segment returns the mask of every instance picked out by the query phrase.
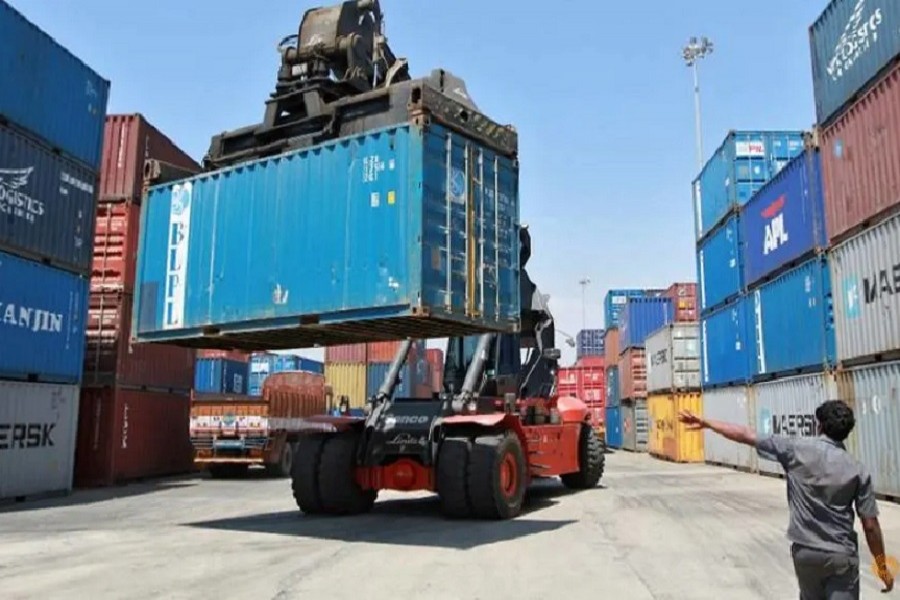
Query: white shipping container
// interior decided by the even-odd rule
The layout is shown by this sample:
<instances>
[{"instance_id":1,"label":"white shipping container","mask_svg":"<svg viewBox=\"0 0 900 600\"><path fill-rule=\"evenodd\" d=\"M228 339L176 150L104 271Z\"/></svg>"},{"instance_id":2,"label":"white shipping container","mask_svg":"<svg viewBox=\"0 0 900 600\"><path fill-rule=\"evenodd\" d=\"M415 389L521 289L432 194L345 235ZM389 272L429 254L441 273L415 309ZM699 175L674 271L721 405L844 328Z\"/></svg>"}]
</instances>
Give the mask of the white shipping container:
<instances>
[{"instance_id":1,"label":"white shipping container","mask_svg":"<svg viewBox=\"0 0 900 600\"><path fill-rule=\"evenodd\" d=\"M872 475L877 493L896 497L900 495L900 362L888 362L845 371L838 375L838 383L844 397L852 397L856 421L855 438L848 447L858 460L866 466Z\"/></svg>"},{"instance_id":2,"label":"white shipping container","mask_svg":"<svg viewBox=\"0 0 900 600\"><path fill-rule=\"evenodd\" d=\"M834 301L837 357L842 362L900 350L900 214L834 247L830 253L830 260Z\"/></svg>"},{"instance_id":3,"label":"white shipping container","mask_svg":"<svg viewBox=\"0 0 900 600\"><path fill-rule=\"evenodd\" d=\"M701 386L700 365L700 332L698 323L676 323L666 325L649 336L645 342L648 384L648 392L699 390Z\"/></svg>"},{"instance_id":4,"label":"white shipping container","mask_svg":"<svg viewBox=\"0 0 900 600\"><path fill-rule=\"evenodd\" d=\"M0 498L11 498L55 492L71 492L78 412L79 386L0 381Z\"/></svg>"},{"instance_id":5,"label":"white shipping container","mask_svg":"<svg viewBox=\"0 0 900 600\"><path fill-rule=\"evenodd\" d=\"M825 401L838 398L837 385L832 373L821 373L819 374L799 376L762 383L753 386L753 395L755 407L757 433L762 436L775 435L810 438L818 436L818 425L815 415L816 408ZM771 474L783 474L784 470L779 463L758 457L758 468L760 472Z\"/></svg>"},{"instance_id":6,"label":"white shipping container","mask_svg":"<svg viewBox=\"0 0 900 600\"><path fill-rule=\"evenodd\" d=\"M755 428L755 416L752 389L746 386L703 390L703 418L729 422ZM705 461L742 468L753 472L757 471L757 455L755 449L731 441L706 429L704 436Z\"/></svg>"}]
</instances>

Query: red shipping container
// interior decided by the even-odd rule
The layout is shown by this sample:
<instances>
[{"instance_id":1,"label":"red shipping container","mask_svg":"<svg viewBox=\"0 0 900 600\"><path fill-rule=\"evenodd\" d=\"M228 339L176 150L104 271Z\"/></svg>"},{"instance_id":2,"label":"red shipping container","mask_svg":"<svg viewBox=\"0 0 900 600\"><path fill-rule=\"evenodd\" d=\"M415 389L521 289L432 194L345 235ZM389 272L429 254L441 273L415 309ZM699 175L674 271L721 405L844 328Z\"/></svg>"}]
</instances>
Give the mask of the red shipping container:
<instances>
[{"instance_id":1,"label":"red shipping container","mask_svg":"<svg viewBox=\"0 0 900 600\"><path fill-rule=\"evenodd\" d=\"M591 408L605 408L606 402L606 395L605 368L601 357L589 357L593 359L572 367L560 369L558 375L557 392L560 397L570 396L575 397L585 402Z\"/></svg>"},{"instance_id":2,"label":"red shipping container","mask_svg":"<svg viewBox=\"0 0 900 600\"><path fill-rule=\"evenodd\" d=\"M609 366L613 366L618 364L620 351L619 346L619 332L617 328L611 328L606 330L604 338L604 354L605 364Z\"/></svg>"},{"instance_id":3,"label":"red shipping container","mask_svg":"<svg viewBox=\"0 0 900 600\"><path fill-rule=\"evenodd\" d=\"M581 372L578 368L570 367L572 368L562 368L558 370L557 391L559 397L578 397L579 383Z\"/></svg>"},{"instance_id":4,"label":"red shipping container","mask_svg":"<svg viewBox=\"0 0 900 600\"><path fill-rule=\"evenodd\" d=\"M351 344L349 345L330 346L325 348L325 363L331 363L355 364L367 362L367 344Z\"/></svg>"},{"instance_id":5,"label":"red shipping container","mask_svg":"<svg viewBox=\"0 0 900 600\"><path fill-rule=\"evenodd\" d=\"M584 356L576 361L575 366L583 368L588 367L598 367L605 368L605 356Z\"/></svg>"},{"instance_id":6,"label":"red shipping container","mask_svg":"<svg viewBox=\"0 0 900 600\"><path fill-rule=\"evenodd\" d=\"M647 384L645 354L645 349L632 347L625 351L620 358L618 364L619 369L620 395L621 400L647 398Z\"/></svg>"},{"instance_id":7,"label":"red shipping container","mask_svg":"<svg viewBox=\"0 0 900 600\"><path fill-rule=\"evenodd\" d=\"M105 486L146 477L155 477L185 473L192 469L193 458L189 435L190 398L188 394L175 394L143 391L121 388L82 388L79 413L74 475L75 487L92 487Z\"/></svg>"},{"instance_id":8,"label":"red shipping container","mask_svg":"<svg viewBox=\"0 0 900 600\"><path fill-rule=\"evenodd\" d=\"M664 292L664 296L672 299L675 322L697 322L699 317L697 298L697 283L674 283Z\"/></svg>"},{"instance_id":9,"label":"red shipping container","mask_svg":"<svg viewBox=\"0 0 900 600\"><path fill-rule=\"evenodd\" d=\"M104 139L99 196L100 201L123 200L127 199L139 200L142 194L143 168L145 159L157 159L198 174L201 170L200 165L179 148L166 136L154 127L140 114L107 115L104 133Z\"/></svg>"},{"instance_id":10,"label":"red shipping container","mask_svg":"<svg viewBox=\"0 0 900 600\"><path fill-rule=\"evenodd\" d=\"M196 355L197 359L219 359L230 360L240 362L249 362L250 354L246 352L237 350L226 350L206 349L196 350Z\"/></svg>"},{"instance_id":11,"label":"red shipping container","mask_svg":"<svg viewBox=\"0 0 900 600\"><path fill-rule=\"evenodd\" d=\"M87 327L83 386L110 386L114 385L163 389L189 390L193 387L195 350L159 344L130 344L130 332L132 313L132 295L127 293L111 292L91 294Z\"/></svg>"},{"instance_id":12,"label":"red shipping container","mask_svg":"<svg viewBox=\"0 0 900 600\"><path fill-rule=\"evenodd\" d=\"M98 204L95 229L91 288L92 292L107 292L125 290L133 293L135 277L137 246L139 236L140 206L132 201Z\"/></svg>"},{"instance_id":13,"label":"red shipping container","mask_svg":"<svg viewBox=\"0 0 900 600\"><path fill-rule=\"evenodd\" d=\"M900 63L821 134L821 156L828 239L832 244L845 239L891 214L900 206Z\"/></svg>"},{"instance_id":14,"label":"red shipping container","mask_svg":"<svg viewBox=\"0 0 900 600\"><path fill-rule=\"evenodd\" d=\"M430 348L426 350L426 359L429 364L433 391L439 393L443 391L443 381L444 355L443 350L436 348Z\"/></svg>"}]
</instances>

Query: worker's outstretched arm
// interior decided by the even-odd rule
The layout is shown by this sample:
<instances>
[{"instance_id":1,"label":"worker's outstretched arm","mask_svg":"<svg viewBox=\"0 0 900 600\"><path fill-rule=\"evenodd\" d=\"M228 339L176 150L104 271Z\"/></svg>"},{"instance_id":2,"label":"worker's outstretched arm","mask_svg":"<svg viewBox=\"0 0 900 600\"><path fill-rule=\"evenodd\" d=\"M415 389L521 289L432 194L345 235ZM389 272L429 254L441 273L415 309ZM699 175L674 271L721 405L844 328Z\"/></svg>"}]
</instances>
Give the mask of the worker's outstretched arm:
<instances>
[{"instance_id":1,"label":"worker's outstretched arm","mask_svg":"<svg viewBox=\"0 0 900 600\"><path fill-rule=\"evenodd\" d=\"M688 411L682 411L679 416L679 420L683 423L694 429L700 429L707 428L728 439L735 442L755 447L757 444L757 437L755 431L747 427L731 423L705 419L694 414Z\"/></svg>"},{"instance_id":2,"label":"worker's outstretched arm","mask_svg":"<svg viewBox=\"0 0 900 600\"><path fill-rule=\"evenodd\" d=\"M879 576L885 585L885 592L892 591L894 580L887 563L885 547L882 531L878 517L878 510L873 481L867 469L863 467L860 478L860 482L855 500L856 510L861 522L869 549L875 561Z\"/></svg>"}]
</instances>

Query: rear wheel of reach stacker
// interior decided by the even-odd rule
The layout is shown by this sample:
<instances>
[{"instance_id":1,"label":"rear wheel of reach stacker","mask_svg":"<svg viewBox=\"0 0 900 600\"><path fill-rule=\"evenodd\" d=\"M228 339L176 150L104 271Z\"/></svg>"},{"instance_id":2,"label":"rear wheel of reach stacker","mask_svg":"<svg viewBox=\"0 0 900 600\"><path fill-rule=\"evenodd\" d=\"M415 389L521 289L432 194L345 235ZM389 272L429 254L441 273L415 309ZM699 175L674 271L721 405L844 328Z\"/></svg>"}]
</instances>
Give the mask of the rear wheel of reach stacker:
<instances>
[{"instance_id":1,"label":"rear wheel of reach stacker","mask_svg":"<svg viewBox=\"0 0 900 600\"><path fill-rule=\"evenodd\" d=\"M442 442L438 455L436 469L437 489L443 514L450 518L462 518L469 517L472 513L472 508L468 496L468 483L467 478L470 449L472 442L468 437L448 437Z\"/></svg>"},{"instance_id":2,"label":"rear wheel of reach stacker","mask_svg":"<svg viewBox=\"0 0 900 600\"><path fill-rule=\"evenodd\" d=\"M578 449L579 461L579 471L562 475L561 480L566 487L573 489L587 489L595 487L599 482L603 474L605 463L605 449L594 428L587 424L582 424Z\"/></svg>"},{"instance_id":3,"label":"rear wheel of reach stacker","mask_svg":"<svg viewBox=\"0 0 900 600\"><path fill-rule=\"evenodd\" d=\"M318 476L323 447L328 436L324 434L302 435L296 446L291 475L293 495L298 506L302 512L309 514L318 514L323 512L322 502L319 489Z\"/></svg>"},{"instance_id":4,"label":"rear wheel of reach stacker","mask_svg":"<svg viewBox=\"0 0 900 600\"><path fill-rule=\"evenodd\" d=\"M529 474L522 446L517 435L512 432L505 432L500 434L477 437L471 447L467 474L468 496L474 516L483 519L508 519L516 517L521 511L524 500Z\"/></svg>"},{"instance_id":5,"label":"rear wheel of reach stacker","mask_svg":"<svg viewBox=\"0 0 900 600\"><path fill-rule=\"evenodd\" d=\"M355 432L345 432L328 436L323 446L319 464L317 482L323 512L335 515L354 515L371 511L378 493L374 490L366 490L360 487L355 477L357 448L360 435Z\"/></svg>"}]
</instances>

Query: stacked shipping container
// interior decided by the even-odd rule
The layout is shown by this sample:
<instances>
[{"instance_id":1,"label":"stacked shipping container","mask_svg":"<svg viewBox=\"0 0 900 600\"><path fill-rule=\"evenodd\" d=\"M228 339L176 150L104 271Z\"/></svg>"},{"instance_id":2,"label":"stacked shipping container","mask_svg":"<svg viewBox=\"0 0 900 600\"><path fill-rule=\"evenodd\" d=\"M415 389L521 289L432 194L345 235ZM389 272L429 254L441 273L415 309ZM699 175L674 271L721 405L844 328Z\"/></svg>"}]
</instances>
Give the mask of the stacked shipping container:
<instances>
[{"instance_id":1,"label":"stacked shipping container","mask_svg":"<svg viewBox=\"0 0 900 600\"><path fill-rule=\"evenodd\" d=\"M57 492L64 493L71 489L88 301L88 277L90 272L101 138L110 84L3 0L0 4L0 153L0 298L4 317L0 323L0 431L8 432L6 450L0 453L0 499ZM29 443L15 443L17 433L28 428Z\"/></svg>"},{"instance_id":2,"label":"stacked shipping container","mask_svg":"<svg viewBox=\"0 0 900 600\"><path fill-rule=\"evenodd\" d=\"M586 357L604 356L604 343L605 331L601 329L586 329L579 331L576 335L576 359L579 360Z\"/></svg>"},{"instance_id":3,"label":"stacked shipping container","mask_svg":"<svg viewBox=\"0 0 900 600\"><path fill-rule=\"evenodd\" d=\"M319 361L291 354L279 354L263 352L257 352L250 355L249 368L249 380L247 393L252 396L261 396L264 382L270 374L288 371L305 371L320 374L325 372L324 364Z\"/></svg>"},{"instance_id":4,"label":"stacked shipping container","mask_svg":"<svg viewBox=\"0 0 900 600\"><path fill-rule=\"evenodd\" d=\"M189 432L190 389L196 384L204 388L235 381L233 370L221 359L204 359L195 382L195 352L189 349L157 344L135 344L131 342L137 247L140 234L144 161L148 159L160 160L191 172L199 172L199 165L138 113L106 116L103 138L98 203L95 221L85 355L83 365L84 381L75 466L75 484L80 487L102 486L145 477L187 472L191 467Z\"/></svg>"},{"instance_id":5,"label":"stacked shipping container","mask_svg":"<svg viewBox=\"0 0 900 600\"><path fill-rule=\"evenodd\" d=\"M591 414L591 420L601 435L606 418L607 390L605 360L603 356L591 356L580 359L571 367L560 369L558 375L558 396L569 396L577 398L586 403Z\"/></svg>"},{"instance_id":6,"label":"stacked shipping container","mask_svg":"<svg viewBox=\"0 0 900 600\"><path fill-rule=\"evenodd\" d=\"M332 387L336 405L343 398L348 399L351 409L362 409L368 398L377 393L402 342L397 341L335 346L326 348L324 370L327 384ZM429 361L441 362L438 368L442 378L443 369L442 352L426 352L425 342L417 339L412 345L405 364L401 371L399 387L394 392L399 397L430 397L435 391L434 365Z\"/></svg>"}]
</instances>

